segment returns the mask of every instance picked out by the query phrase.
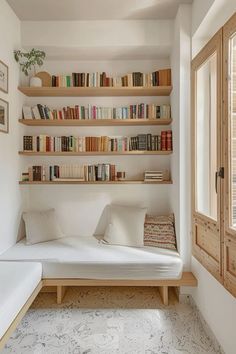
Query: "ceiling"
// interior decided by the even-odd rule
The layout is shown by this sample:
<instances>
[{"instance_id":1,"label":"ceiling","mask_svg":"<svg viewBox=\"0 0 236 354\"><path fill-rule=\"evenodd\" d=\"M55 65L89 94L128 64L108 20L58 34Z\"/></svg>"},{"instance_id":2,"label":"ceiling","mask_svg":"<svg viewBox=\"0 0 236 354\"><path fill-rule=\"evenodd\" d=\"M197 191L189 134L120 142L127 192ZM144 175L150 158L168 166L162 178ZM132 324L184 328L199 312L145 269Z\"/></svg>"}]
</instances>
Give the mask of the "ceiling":
<instances>
[{"instance_id":1,"label":"ceiling","mask_svg":"<svg viewBox=\"0 0 236 354\"><path fill-rule=\"evenodd\" d=\"M105 20L146 19L171 19L175 17L179 3L191 3L193 0L7 0L9 4L20 19L30 21L58 21L62 20L66 21L81 20Z\"/></svg>"}]
</instances>

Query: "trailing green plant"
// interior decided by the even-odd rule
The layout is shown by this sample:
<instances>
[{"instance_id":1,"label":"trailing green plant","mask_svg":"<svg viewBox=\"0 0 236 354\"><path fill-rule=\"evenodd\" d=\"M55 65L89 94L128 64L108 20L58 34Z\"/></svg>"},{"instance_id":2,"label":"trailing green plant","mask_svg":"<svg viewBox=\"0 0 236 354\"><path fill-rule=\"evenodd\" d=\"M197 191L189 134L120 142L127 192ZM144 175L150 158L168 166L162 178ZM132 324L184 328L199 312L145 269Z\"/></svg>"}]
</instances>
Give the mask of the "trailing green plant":
<instances>
[{"instance_id":1,"label":"trailing green plant","mask_svg":"<svg viewBox=\"0 0 236 354\"><path fill-rule=\"evenodd\" d=\"M14 56L15 60L19 63L21 70L26 76L28 76L30 71L31 71L33 67L34 71L34 74L36 74L36 66L42 66L46 55L44 51L38 50L33 48L30 52L23 52L20 50L15 50L14 52Z\"/></svg>"}]
</instances>

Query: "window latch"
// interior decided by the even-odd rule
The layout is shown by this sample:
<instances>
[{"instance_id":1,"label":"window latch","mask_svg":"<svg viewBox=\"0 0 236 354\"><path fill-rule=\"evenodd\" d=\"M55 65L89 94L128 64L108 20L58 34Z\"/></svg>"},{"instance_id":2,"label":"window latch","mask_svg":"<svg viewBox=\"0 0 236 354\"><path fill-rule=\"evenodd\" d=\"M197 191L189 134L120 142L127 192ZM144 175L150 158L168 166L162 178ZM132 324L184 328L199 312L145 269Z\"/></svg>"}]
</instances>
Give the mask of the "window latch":
<instances>
[{"instance_id":1,"label":"window latch","mask_svg":"<svg viewBox=\"0 0 236 354\"><path fill-rule=\"evenodd\" d=\"M224 176L224 167L220 167L218 171L215 172L215 190L217 194L217 183L218 177L222 178L223 180Z\"/></svg>"}]
</instances>

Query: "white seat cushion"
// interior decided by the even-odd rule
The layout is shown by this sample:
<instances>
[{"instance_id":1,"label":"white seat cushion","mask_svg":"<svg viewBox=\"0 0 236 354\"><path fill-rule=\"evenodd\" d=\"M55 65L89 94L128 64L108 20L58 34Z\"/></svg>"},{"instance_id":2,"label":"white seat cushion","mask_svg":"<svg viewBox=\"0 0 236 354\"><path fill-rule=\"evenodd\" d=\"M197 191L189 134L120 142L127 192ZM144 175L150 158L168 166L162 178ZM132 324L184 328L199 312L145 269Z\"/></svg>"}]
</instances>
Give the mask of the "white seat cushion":
<instances>
[{"instance_id":1,"label":"white seat cushion","mask_svg":"<svg viewBox=\"0 0 236 354\"><path fill-rule=\"evenodd\" d=\"M141 247L137 248L131 247L107 245L100 242L93 237L68 237L61 239L33 245L26 245L25 239L18 243L0 256L0 260L14 260L41 261L43 266L43 278L70 278L105 279L178 279L182 276L182 261L177 251L163 249L155 247Z\"/></svg>"},{"instance_id":2,"label":"white seat cushion","mask_svg":"<svg viewBox=\"0 0 236 354\"><path fill-rule=\"evenodd\" d=\"M41 280L42 274L42 267L41 263L21 262L0 262L0 338L3 336L19 312L33 292Z\"/></svg>"}]
</instances>

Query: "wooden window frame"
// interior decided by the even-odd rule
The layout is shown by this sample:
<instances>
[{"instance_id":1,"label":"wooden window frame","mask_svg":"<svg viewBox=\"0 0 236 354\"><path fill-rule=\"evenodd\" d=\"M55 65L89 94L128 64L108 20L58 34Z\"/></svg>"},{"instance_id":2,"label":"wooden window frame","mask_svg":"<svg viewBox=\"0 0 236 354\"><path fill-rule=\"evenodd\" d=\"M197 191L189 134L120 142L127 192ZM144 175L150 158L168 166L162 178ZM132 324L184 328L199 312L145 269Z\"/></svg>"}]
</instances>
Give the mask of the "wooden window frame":
<instances>
[{"instance_id":1,"label":"wooden window frame","mask_svg":"<svg viewBox=\"0 0 236 354\"><path fill-rule=\"evenodd\" d=\"M223 197L224 195L224 205L222 217L222 222L224 222L224 238L223 242L224 248L224 287L236 297L236 231L231 226L231 214L230 207L231 191L230 180L231 170L229 160L231 156L231 133L230 129L231 121L229 115L229 99L228 95L229 91L229 74L228 70L229 66L229 41L234 32L236 35L236 12L226 23L223 28L223 75L224 79L223 94L223 117L224 129L223 134L224 148L223 153L225 172L225 179Z\"/></svg>"},{"instance_id":2,"label":"wooden window frame","mask_svg":"<svg viewBox=\"0 0 236 354\"><path fill-rule=\"evenodd\" d=\"M196 81L197 71L210 57L216 53L217 57L217 127L221 127L222 105L221 107L222 83L222 39L223 33L221 28L192 61L191 72L191 96L192 118L191 124L192 126L192 206L192 252L194 256L218 281L223 282L223 270L222 263L223 249L221 239L222 232L221 231L220 217L221 207L221 199L222 181L218 179L217 184L219 193L217 197L218 202L217 207L217 220L214 220L210 217L196 210L196 126L196 101L197 83ZM217 169L219 169L222 164L222 153L221 144L222 138L221 133L222 129L218 129L217 138ZM209 239L209 245L207 243Z\"/></svg>"},{"instance_id":3,"label":"wooden window frame","mask_svg":"<svg viewBox=\"0 0 236 354\"><path fill-rule=\"evenodd\" d=\"M230 208L231 204L231 168L230 164L231 152L231 118L229 115L229 49L230 38L236 33L236 12L219 31L215 35L192 61L192 84L191 89L192 95L191 99L192 103L192 186L192 219L193 241L192 254L230 293L236 297L236 229L231 228L231 212ZM218 129L217 138L218 142L217 151L217 155L218 159L217 168L220 166L224 168L224 178L220 178L218 182L218 190L220 194L218 201L218 223L214 224L212 219L196 211L196 183L195 179L196 171L196 153L195 149L196 139L196 132L195 128L196 120L196 74L197 70L216 50L218 46L217 80L219 80L217 87L217 119ZM199 245L198 240L198 230L206 235L205 242L211 242L210 233L216 233L220 234L219 241L220 258L218 263L214 257L214 248L209 251L211 244L204 245L204 242Z\"/></svg>"}]
</instances>

